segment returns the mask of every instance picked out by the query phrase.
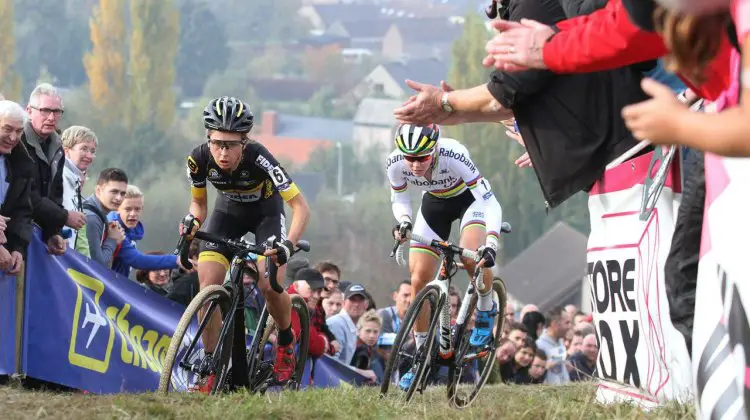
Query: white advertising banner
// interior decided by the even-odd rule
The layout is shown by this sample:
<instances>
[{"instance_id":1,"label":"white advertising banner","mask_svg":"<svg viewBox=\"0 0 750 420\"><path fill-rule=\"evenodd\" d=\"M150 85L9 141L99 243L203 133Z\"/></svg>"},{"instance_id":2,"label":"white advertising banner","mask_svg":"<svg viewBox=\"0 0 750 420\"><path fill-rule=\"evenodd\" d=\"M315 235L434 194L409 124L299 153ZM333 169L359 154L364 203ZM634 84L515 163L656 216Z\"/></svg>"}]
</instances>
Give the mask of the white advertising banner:
<instances>
[{"instance_id":1,"label":"white advertising banner","mask_svg":"<svg viewBox=\"0 0 750 420\"><path fill-rule=\"evenodd\" d=\"M750 415L747 402L750 395L750 352L744 347L750 340L750 328L748 313L750 306L750 284L748 280L750 224L750 158L723 158L706 152L705 158L706 200L696 294L693 340L693 366L696 392L697 414L705 419L747 419Z\"/></svg>"},{"instance_id":2,"label":"white advertising banner","mask_svg":"<svg viewBox=\"0 0 750 420\"><path fill-rule=\"evenodd\" d=\"M589 194L591 225L587 256L588 275L591 285L593 321L596 327L600 348L597 366L599 381L597 397L600 402L630 401L647 408L668 400L689 401L692 397L692 378L690 360L684 339L671 322L664 280L664 265L669 252L682 190L681 153L675 153L669 168L664 168L664 186L650 211L643 212L644 190L650 186L649 180L658 173L660 163L650 170L652 177L647 177L654 152L650 152L608 169L601 182L597 182Z\"/></svg>"}]
</instances>

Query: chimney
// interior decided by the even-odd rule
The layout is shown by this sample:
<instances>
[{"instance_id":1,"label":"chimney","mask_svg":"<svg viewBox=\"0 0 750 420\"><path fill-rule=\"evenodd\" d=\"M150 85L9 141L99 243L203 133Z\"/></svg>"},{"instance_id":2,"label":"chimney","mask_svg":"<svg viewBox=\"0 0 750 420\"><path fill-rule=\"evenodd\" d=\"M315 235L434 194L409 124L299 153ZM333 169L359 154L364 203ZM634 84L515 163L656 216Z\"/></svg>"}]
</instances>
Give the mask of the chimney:
<instances>
[{"instance_id":1,"label":"chimney","mask_svg":"<svg viewBox=\"0 0 750 420\"><path fill-rule=\"evenodd\" d=\"M266 135L273 136L277 131L277 125L278 117L276 111L264 111L262 115L261 128L261 134Z\"/></svg>"}]
</instances>

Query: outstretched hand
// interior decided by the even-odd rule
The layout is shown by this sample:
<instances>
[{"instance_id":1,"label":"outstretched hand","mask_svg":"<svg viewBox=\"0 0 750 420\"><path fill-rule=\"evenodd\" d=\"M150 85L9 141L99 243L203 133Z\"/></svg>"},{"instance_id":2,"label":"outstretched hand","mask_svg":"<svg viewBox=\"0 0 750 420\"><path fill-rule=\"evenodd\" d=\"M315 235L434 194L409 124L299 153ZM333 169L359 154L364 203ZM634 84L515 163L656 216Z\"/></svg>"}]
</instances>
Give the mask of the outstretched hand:
<instances>
[{"instance_id":1,"label":"outstretched hand","mask_svg":"<svg viewBox=\"0 0 750 420\"><path fill-rule=\"evenodd\" d=\"M411 97L400 107L393 111L396 119L402 123L421 125L427 125L439 122L447 117L449 114L442 110L441 100L445 88L451 88L446 84L442 83L443 89L430 85L410 80L406 80L406 84L418 93Z\"/></svg>"},{"instance_id":2,"label":"outstretched hand","mask_svg":"<svg viewBox=\"0 0 750 420\"><path fill-rule=\"evenodd\" d=\"M681 118L689 117L690 111L686 105L681 103L670 88L650 78L645 78L641 82L642 89L652 98L640 103L627 106L623 108L622 115L628 128L637 140L648 140L655 144L675 144L677 138L676 134L681 126Z\"/></svg>"},{"instance_id":3,"label":"outstretched hand","mask_svg":"<svg viewBox=\"0 0 750 420\"><path fill-rule=\"evenodd\" d=\"M532 68L539 69L547 69L543 57L543 46L554 33L554 28L530 19L522 19L520 23L503 20L492 21L492 25L499 33L487 43L486 48L487 55L483 61L484 67L493 67L505 71L520 71Z\"/></svg>"}]
</instances>

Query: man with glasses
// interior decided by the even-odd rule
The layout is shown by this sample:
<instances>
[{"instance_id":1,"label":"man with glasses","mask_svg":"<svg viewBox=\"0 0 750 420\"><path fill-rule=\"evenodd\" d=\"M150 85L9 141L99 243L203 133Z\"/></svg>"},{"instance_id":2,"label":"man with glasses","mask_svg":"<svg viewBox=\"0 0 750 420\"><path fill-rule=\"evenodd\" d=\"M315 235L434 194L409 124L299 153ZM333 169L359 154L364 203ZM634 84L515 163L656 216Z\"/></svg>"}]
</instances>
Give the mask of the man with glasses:
<instances>
[{"instance_id":1,"label":"man with glasses","mask_svg":"<svg viewBox=\"0 0 750 420\"><path fill-rule=\"evenodd\" d=\"M492 191L488 181L482 177L465 146L453 139L440 137L439 126L432 124L423 126L403 124L398 127L395 137L396 149L387 157L385 169L392 189L392 212L398 223L393 229L393 236L404 243L406 233L413 230L417 234L431 239L445 241L449 238L452 222L460 220L461 246L470 249L475 249L481 255L483 268L494 267L502 221L502 210ZM482 348L490 342L494 329L494 319L500 309L492 299L492 270L485 270L483 278L484 287L478 298L476 318L469 345L476 349ZM416 296L433 277L438 267L439 257L437 250L423 244L411 241L409 257L409 269L411 274L412 296ZM413 223L412 210L407 189L410 184L425 192L416 219ZM417 349L426 341L429 321L425 313L415 323L414 334ZM401 378L399 385L403 390L409 387L414 376L411 370ZM463 264L469 275L473 275L475 261L463 259Z\"/></svg>"},{"instance_id":2,"label":"man with glasses","mask_svg":"<svg viewBox=\"0 0 750 420\"><path fill-rule=\"evenodd\" d=\"M310 212L306 201L298 188L271 153L262 145L249 139L248 135L254 123L254 117L244 102L234 97L222 97L211 100L204 109L203 119L208 141L195 148L187 159L187 172L192 184L190 212L196 219L196 225L185 227L193 233L205 222L205 231L222 237L239 238L252 231L257 244L275 236L274 248L266 252L266 263L275 262L279 267L276 278L284 279L286 266L306 226ZM257 284L265 299L269 312L279 326L278 345L274 367L274 378L280 384L285 383L291 378L295 368L294 346L295 338L291 328L291 301L287 292L277 293L271 289L268 279L261 275ZM223 283L232 256L231 250L221 245L203 241L200 248L198 273L200 288ZM214 351L219 334L218 323L212 321L206 327L202 337L207 357ZM208 204L206 186L210 181L219 192L215 202L214 210L208 219ZM213 385L215 374L200 381L197 391L207 393ZM293 209L293 216L288 235L285 227L284 201Z\"/></svg>"},{"instance_id":3,"label":"man with glasses","mask_svg":"<svg viewBox=\"0 0 750 420\"><path fill-rule=\"evenodd\" d=\"M332 291L339 288L341 271L339 267L336 264L329 260L326 260L319 262L315 265L315 269L322 275L325 283L325 287L322 292L322 298L324 299L329 297Z\"/></svg>"},{"instance_id":4,"label":"man with glasses","mask_svg":"<svg viewBox=\"0 0 750 420\"><path fill-rule=\"evenodd\" d=\"M62 226L68 226L76 230L82 228L86 222L86 217L82 212L65 210L63 206L63 172L65 157L61 140L57 132L57 126L64 112L62 100L56 88L49 84L44 83L39 85L32 91L27 108L28 119L24 127L22 141L36 163L34 174L34 189L32 193L33 219L43 229L43 238L47 243L50 252L59 255L64 253L67 245L61 235Z\"/></svg>"}]
</instances>

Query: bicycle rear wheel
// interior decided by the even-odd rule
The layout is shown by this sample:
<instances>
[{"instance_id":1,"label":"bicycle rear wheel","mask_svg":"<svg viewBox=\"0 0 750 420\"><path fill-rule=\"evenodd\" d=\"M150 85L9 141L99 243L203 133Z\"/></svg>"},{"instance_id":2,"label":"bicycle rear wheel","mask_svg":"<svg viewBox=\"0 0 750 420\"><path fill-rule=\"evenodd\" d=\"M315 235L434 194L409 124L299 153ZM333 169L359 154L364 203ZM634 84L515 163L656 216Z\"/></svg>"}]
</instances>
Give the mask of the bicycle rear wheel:
<instances>
[{"instance_id":1,"label":"bicycle rear wheel","mask_svg":"<svg viewBox=\"0 0 750 420\"><path fill-rule=\"evenodd\" d=\"M493 281L493 301L497 304L498 312L495 319L495 332L489 346L481 352L473 357L468 354L469 340L472 329L467 328L466 322L458 326L455 337L456 349L456 356L454 362L449 368L448 397L449 402L456 408L465 408L474 401L485 384L491 372L495 362L495 352L503 330L503 325L505 321L504 310L507 300L506 288L502 279L495 277ZM473 364L478 361L478 370L474 385L467 394L458 392L459 382L466 368ZM468 307L467 318L471 317L476 307L478 296L475 292L472 297Z\"/></svg>"},{"instance_id":2,"label":"bicycle rear wheel","mask_svg":"<svg viewBox=\"0 0 750 420\"><path fill-rule=\"evenodd\" d=\"M432 360L433 345L437 330L437 324L439 320L439 306L441 289L435 284L427 286L419 292L410 306L399 330L387 362L381 385L381 397L386 395L393 379L397 385L401 375L406 373L410 368L415 367L415 376L406 392L405 401L410 401L414 393L422 384L422 379ZM425 343L418 349L414 350L414 343L412 337L412 329L423 308L427 311L430 322L428 332L428 337Z\"/></svg>"},{"instance_id":3,"label":"bicycle rear wheel","mask_svg":"<svg viewBox=\"0 0 750 420\"><path fill-rule=\"evenodd\" d=\"M211 285L202 289L190 303L181 318L173 335L163 363L158 388L158 392L163 394L183 388L186 390L202 376L214 373L214 365L212 360L207 360L203 354L201 334L217 308L220 312L222 324L231 316L229 312L231 304L231 298L226 289L217 285ZM231 328L223 341L228 345L217 345L217 349L231 350L232 331ZM198 323L198 329L192 329L191 325L195 319ZM198 315L205 308L203 319ZM214 387L212 394L216 392Z\"/></svg>"}]
</instances>

